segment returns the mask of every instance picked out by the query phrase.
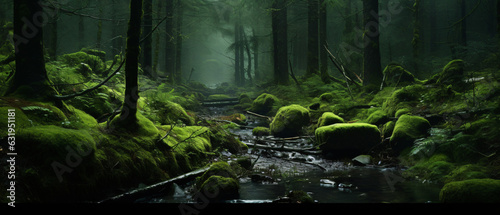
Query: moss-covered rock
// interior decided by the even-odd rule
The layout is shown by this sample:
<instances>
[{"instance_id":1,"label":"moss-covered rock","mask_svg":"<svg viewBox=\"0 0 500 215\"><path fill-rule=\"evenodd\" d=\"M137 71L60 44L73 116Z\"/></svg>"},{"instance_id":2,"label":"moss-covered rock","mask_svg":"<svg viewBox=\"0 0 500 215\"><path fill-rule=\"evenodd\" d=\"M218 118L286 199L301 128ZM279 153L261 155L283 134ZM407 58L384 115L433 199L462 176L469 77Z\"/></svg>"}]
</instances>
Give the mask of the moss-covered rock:
<instances>
[{"instance_id":1,"label":"moss-covered rock","mask_svg":"<svg viewBox=\"0 0 500 215\"><path fill-rule=\"evenodd\" d=\"M382 108L386 111L389 116L394 116L397 111L404 108L411 110L419 104L422 97L427 90L424 86L417 84L413 85L410 85L395 91L383 104Z\"/></svg>"},{"instance_id":2,"label":"moss-covered rock","mask_svg":"<svg viewBox=\"0 0 500 215\"><path fill-rule=\"evenodd\" d=\"M464 70L465 66L465 62L464 61L460 59L456 59L451 61L444 67L442 72L434 76L431 80L435 80L437 78L436 84L445 85L443 86L451 85L454 90L458 91L462 91L466 88L466 83L464 82L465 76Z\"/></svg>"},{"instance_id":3,"label":"moss-covered rock","mask_svg":"<svg viewBox=\"0 0 500 215\"><path fill-rule=\"evenodd\" d=\"M81 51L73 53L67 54L60 56L60 60L65 64L66 64L71 67L85 66L86 65L91 69L90 71L80 70L84 76L89 76L88 72L96 72L98 73L104 71L105 67L105 65L100 56L97 56L86 53L82 51Z\"/></svg>"},{"instance_id":4,"label":"moss-covered rock","mask_svg":"<svg viewBox=\"0 0 500 215\"><path fill-rule=\"evenodd\" d=\"M196 188L201 189L204 184L205 184L207 180L213 176L218 176L223 178L236 179L237 177L236 173L234 171L228 163L223 161L222 161L211 164L210 168L201 176L196 179Z\"/></svg>"},{"instance_id":5,"label":"moss-covered rock","mask_svg":"<svg viewBox=\"0 0 500 215\"><path fill-rule=\"evenodd\" d=\"M215 200L219 201L222 200L226 200L238 198L239 194L239 184L237 180L233 178L225 177L216 175L212 175L200 186L200 192L207 194L211 197L211 200Z\"/></svg>"},{"instance_id":6,"label":"moss-covered rock","mask_svg":"<svg viewBox=\"0 0 500 215\"><path fill-rule=\"evenodd\" d=\"M269 128L265 127L257 127L253 129L252 132L253 135L258 137L265 136L269 136L271 134L271 130Z\"/></svg>"},{"instance_id":7,"label":"moss-covered rock","mask_svg":"<svg viewBox=\"0 0 500 215\"><path fill-rule=\"evenodd\" d=\"M305 108L299 105L291 105L289 106L281 107L273 120L270 125L270 129L272 134L277 137L290 137L300 135L302 132L302 128L310 123L309 111Z\"/></svg>"},{"instance_id":8,"label":"moss-covered rock","mask_svg":"<svg viewBox=\"0 0 500 215\"><path fill-rule=\"evenodd\" d=\"M403 175L404 177L413 178L418 178L422 180L431 180L431 181L443 183L444 177L451 173L455 169L455 165L451 161L449 157L444 154L436 154L428 159L424 159L418 162L413 166L404 172Z\"/></svg>"},{"instance_id":9,"label":"moss-covered rock","mask_svg":"<svg viewBox=\"0 0 500 215\"><path fill-rule=\"evenodd\" d=\"M339 123L328 126L324 126L316 129L315 136L320 148L326 153L330 153L334 156L348 156L350 157L365 153L377 144L381 143L381 135L377 126L365 123Z\"/></svg>"},{"instance_id":10,"label":"moss-covered rock","mask_svg":"<svg viewBox=\"0 0 500 215\"><path fill-rule=\"evenodd\" d=\"M424 118L418 116L402 115L397 121L395 125L394 130L390 139L390 143L392 147L396 152L400 152L407 148L411 147L416 139L425 137L428 133L428 131L431 127L430 123Z\"/></svg>"},{"instance_id":11,"label":"moss-covered rock","mask_svg":"<svg viewBox=\"0 0 500 215\"><path fill-rule=\"evenodd\" d=\"M387 86L399 86L397 87L405 86L413 84L417 81L414 75L402 67L402 66L394 64L390 64L384 69L383 73L385 77L384 85Z\"/></svg>"},{"instance_id":12,"label":"moss-covered rock","mask_svg":"<svg viewBox=\"0 0 500 215\"><path fill-rule=\"evenodd\" d=\"M383 110L376 110L375 112L371 113L367 119L366 120L367 123L375 125L381 125L385 123L389 120L389 117L387 113Z\"/></svg>"},{"instance_id":13,"label":"moss-covered rock","mask_svg":"<svg viewBox=\"0 0 500 215\"><path fill-rule=\"evenodd\" d=\"M194 119L190 116L187 113L184 108L180 105L176 103L168 101L165 101L163 106L158 112L159 123L166 125L180 124L184 124L190 126L194 125L195 123Z\"/></svg>"},{"instance_id":14,"label":"moss-covered rock","mask_svg":"<svg viewBox=\"0 0 500 215\"><path fill-rule=\"evenodd\" d=\"M344 119L337 115L331 112L326 112L322 114L322 115L318 120L317 127L320 127L330 125L337 123L344 123Z\"/></svg>"},{"instance_id":15,"label":"moss-covered rock","mask_svg":"<svg viewBox=\"0 0 500 215\"><path fill-rule=\"evenodd\" d=\"M265 115L270 114L277 110L278 105L279 107L280 100L275 96L270 94L264 93L263 93L254 100L249 110L256 113Z\"/></svg>"},{"instance_id":16,"label":"moss-covered rock","mask_svg":"<svg viewBox=\"0 0 500 215\"><path fill-rule=\"evenodd\" d=\"M500 203L500 180L488 179L472 179L468 180L453 182L446 184L442 189L439 196L441 202L446 203Z\"/></svg>"},{"instance_id":17,"label":"moss-covered rock","mask_svg":"<svg viewBox=\"0 0 500 215\"><path fill-rule=\"evenodd\" d=\"M386 138L391 137L394 130L394 129L396 122L394 121L390 121L386 123L385 123L382 128L382 133L384 138Z\"/></svg>"},{"instance_id":18,"label":"moss-covered rock","mask_svg":"<svg viewBox=\"0 0 500 215\"><path fill-rule=\"evenodd\" d=\"M473 179L481 179L488 178L487 168L485 167L474 164L467 164L459 167L455 169L444 178L444 183L449 183L449 182L466 180Z\"/></svg>"}]
</instances>

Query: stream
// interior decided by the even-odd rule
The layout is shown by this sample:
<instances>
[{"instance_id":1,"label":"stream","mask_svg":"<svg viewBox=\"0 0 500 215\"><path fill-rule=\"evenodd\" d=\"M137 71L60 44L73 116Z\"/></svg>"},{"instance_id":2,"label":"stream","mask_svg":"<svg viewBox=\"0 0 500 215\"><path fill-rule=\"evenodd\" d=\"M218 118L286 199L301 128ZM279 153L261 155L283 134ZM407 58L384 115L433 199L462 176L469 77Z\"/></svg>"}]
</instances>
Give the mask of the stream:
<instances>
[{"instance_id":1,"label":"stream","mask_svg":"<svg viewBox=\"0 0 500 215\"><path fill-rule=\"evenodd\" d=\"M439 203L439 194L441 187L436 184L423 182L416 180L406 180L399 176L403 170L398 167L387 167L376 165L358 166L348 162L323 159L321 155L309 154L303 154L296 152L285 152L268 149L258 149L250 146L247 154L243 155L250 157L252 162L256 161L251 176L239 178L240 187L238 199L226 200L226 203L270 203L284 196L292 190L301 190L307 192L317 203ZM167 195L150 198L147 203L193 203L193 181L185 184L174 184L175 192ZM252 130L247 128L232 130L233 134L238 136L243 143L250 144L257 142L257 137L252 136ZM290 147L307 149L312 147L311 138L304 137L287 144L294 145ZM262 122L257 119L252 120L250 116L248 127L262 126ZM232 155L228 152L224 154L228 159ZM268 144L274 147L273 143Z\"/></svg>"}]
</instances>

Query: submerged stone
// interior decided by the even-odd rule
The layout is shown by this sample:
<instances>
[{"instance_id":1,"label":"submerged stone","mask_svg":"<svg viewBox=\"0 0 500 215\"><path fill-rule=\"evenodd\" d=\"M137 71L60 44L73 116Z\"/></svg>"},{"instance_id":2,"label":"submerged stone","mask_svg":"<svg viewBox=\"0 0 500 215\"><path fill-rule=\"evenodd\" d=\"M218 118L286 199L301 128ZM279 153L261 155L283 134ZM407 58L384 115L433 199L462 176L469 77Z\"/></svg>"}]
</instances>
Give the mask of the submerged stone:
<instances>
[{"instance_id":1,"label":"submerged stone","mask_svg":"<svg viewBox=\"0 0 500 215\"><path fill-rule=\"evenodd\" d=\"M270 129L272 134L277 137L290 137L300 135L303 127L309 124L310 120L309 111L305 108L299 105L291 105L280 108L278 112L273 120L270 125Z\"/></svg>"},{"instance_id":2,"label":"submerged stone","mask_svg":"<svg viewBox=\"0 0 500 215\"><path fill-rule=\"evenodd\" d=\"M381 142L381 135L377 126L365 123L339 123L328 126L324 126L316 129L315 136L320 148L325 153L330 153L334 156L354 156L366 152Z\"/></svg>"},{"instance_id":3,"label":"submerged stone","mask_svg":"<svg viewBox=\"0 0 500 215\"><path fill-rule=\"evenodd\" d=\"M444 185L440 193L439 198L441 202L446 203L500 203L500 180L490 179L472 179L468 180L453 182Z\"/></svg>"}]
</instances>

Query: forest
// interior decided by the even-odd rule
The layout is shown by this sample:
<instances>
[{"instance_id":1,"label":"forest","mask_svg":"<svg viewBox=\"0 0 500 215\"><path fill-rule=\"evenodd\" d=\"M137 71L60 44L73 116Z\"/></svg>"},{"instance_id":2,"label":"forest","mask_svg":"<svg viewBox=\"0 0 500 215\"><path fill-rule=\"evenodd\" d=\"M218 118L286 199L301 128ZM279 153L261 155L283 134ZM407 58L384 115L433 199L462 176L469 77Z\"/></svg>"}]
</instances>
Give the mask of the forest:
<instances>
[{"instance_id":1,"label":"forest","mask_svg":"<svg viewBox=\"0 0 500 215\"><path fill-rule=\"evenodd\" d=\"M10 206L26 203L89 203L97 205L132 204L174 204L179 212L198 214L215 203L231 205L262 205L356 203L500 203L500 0L494 0L115 0L0 0L0 147L2 174L1 203Z\"/></svg>"}]
</instances>

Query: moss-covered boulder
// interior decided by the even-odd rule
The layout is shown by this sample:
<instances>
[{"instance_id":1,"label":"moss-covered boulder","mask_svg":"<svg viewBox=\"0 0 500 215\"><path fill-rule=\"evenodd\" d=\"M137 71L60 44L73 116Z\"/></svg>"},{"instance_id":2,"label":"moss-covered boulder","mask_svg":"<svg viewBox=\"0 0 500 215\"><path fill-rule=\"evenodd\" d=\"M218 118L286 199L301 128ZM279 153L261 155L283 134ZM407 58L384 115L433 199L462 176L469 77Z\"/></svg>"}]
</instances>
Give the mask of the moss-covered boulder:
<instances>
[{"instance_id":1,"label":"moss-covered boulder","mask_svg":"<svg viewBox=\"0 0 500 215\"><path fill-rule=\"evenodd\" d=\"M400 152L409 147L413 146L413 142L418 138L422 138L428 135L428 131L431 127L430 123L425 118L417 116L403 115L397 121L395 125L394 130L390 139L390 143L392 147L395 151Z\"/></svg>"},{"instance_id":2,"label":"moss-covered boulder","mask_svg":"<svg viewBox=\"0 0 500 215\"><path fill-rule=\"evenodd\" d=\"M369 116L366 120L367 123L375 125L381 125L385 123L389 120L389 117L387 113L383 110L377 110L375 111L369 115Z\"/></svg>"},{"instance_id":3,"label":"moss-covered boulder","mask_svg":"<svg viewBox=\"0 0 500 215\"><path fill-rule=\"evenodd\" d=\"M67 54L60 56L60 61L61 61L65 64L71 67L80 67L82 66L87 67L91 70L84 70L86 69L78 70L85 76L89 76L91 72L94 72L99 73L104 71L106 67L100 56L97 56L83 52L83 51Z\"/></svg>"},{"instance_id":4,"label":"moss-covered boulder","mask_svg":"<svg viewBox=\"0 0 500 215\"><path fill-rule=\"evenodd\" d=\"M441 202L446 203L500 203L500 180L490 179L471 179L469 180L459 181L453 182L446 184L441 190L439 197Z\"/></svg>"},{"instance_id":5,"label":"moss-covered boulder","mask_svg":"<svg viewBox=\"0 0 500 215\"><path fill-rule=\"evenodd\" d=\"M429 89L419 84L407 86L395 91L383 104L382 108L386 111L389 116L394 116L397 111L404 108L411 110L415 108L420 102L424 93Z\"/></svg>"},{"instance_id":6,"label":"moss-covered boulder","mask_svg":"<svg viewBox=\"0 0 500 215\"><path fill-rule=\"evenodd\" d=\"M271 134L271 130L269 128L265 127L257 127L253 129L252 132L253 135L258 137L265 136L269 136Z\"/></svg>"},{"instance_id":7,"label":"moss-covered boulder","mask_svg":"<svg viewBox=\"0 0 500 215\"><path fill-rule=\"evenodd\" d=\"M441 73L437 74L431 78L431 80L436 82L437 84L444 85L444 86L451 85L453 89L453 90L460 91L464 91L467 86L467 85L464 80L465 78L464 67L465 69L465 63L464 61L460 59L455 59L457 60L453 60L446 65L443 69Z\"/></svg>"},{"instance_id":8,"label":"moss-covered boulder","mask_svg":"<svg viewBox=\"0 0 500 215\"><path fill-rule=\"evenodd\" d=\"M315 132L317 143L324 153L330 153L332 156L339 157L337 156L350 157L365 153L377 144L381 143L381 135L377 126L365 123L338 123L332 125L320 127Z\"/></svg>"},{"instance_id":9,"label":"moss-covered boulder","mask_svg":"<svg viewBox=\"0 0 500 215\"><path fill-rule=\"evenodd\" d=\"M235 199L239 197L239 184L237 180L233 178L223 177L224 176L213 175L208 178L200 187L200 192L211 197L211 200L219 200L217 201L224 200Z\"/></svg>"},{"instance_id":10,"label":"moss-covered boulder","mask_svg":"<svg viewBox=\"0 0 500 215\"><path fill-rule=\"evenodd\" d=\"M170 101L166 101L165 103L164 101L164 106L159 110L158 114L159 122L162 124L167 125L180 124L184 124L190 126L194 125L195 123L194 119L190 116L187 113L184 108L180 105L176 103Z\"/></svg>"},{"instance_id":11,"label":"moss-covered boulder","mask_svg":"<svg viewBox=\"0 0 500 215\"><path fill-rule=\"evenodd\" d=\"M317 127L320 127L330 125L337 123L344 123L344 119L337 115L331 112L326 112L322 114L322 115L318 120Z\"/></svg>"},{"instance_id":12,"label":"moss-covered boulder","mask_svg":"<svg viewBox=\"0 0 500 215\"><path fill-rule=\"evenodd\" d=\"M382 126L382 133L384 138L388 138L391 137L394 130L394 129L396 122L394 121L390 121L386 123Z\"/></svg>"},{"instance_id":13,"label":"moss-covered boulder","mask_svg":"<svg viewBox=\"0 0 500 215\"><path fill-rule=\"evenodd\" d=\"M473 164L467 164L459 167L455 169L444 178L444 183L449 183L449 182L466 180L475 179L481 179L488 178L488 173L487 168L479 165Z\"/></svg>"},{"instance_id":14,"label":"moss-covered boulder","mask_svg":"<svg viewBox=\"0 0 500 215\"><path fill-rule=\"evenodd\" d=\"M273 120L270 125L270 129L272 134L277 137L290 137L300 135L302 132L302 128L310 123L309 111L305 108L299 105L291 105L282 107L281 107Z\"/></svg>"},{"instance_id":15,"label":"moss-covered boulder","mask_svg":"<svg viewBox=\"0 0 500 215\"><path fill-rule=\"evenodd\" d=\"M237 198L239 191L239 183L236 174L230 165L226 162L221 161L212 164L208 170L201 176L196 179L196 186L199 191L207 193L214 194L214 199L222 199Z\"/></svg>"},{"instance_id":16,"label":"moss-covered boulder","mask_svg":"<svg viewBox=\"0 0 500 215\"><path fill-rule=\"evenodd\" d=\"M280 100L275 96L270 94L264 93L263 93L254 100L249 110L256 113L265 115L270 114L276 110L280 102Z\"/></svg>"},{"instance_id":17,"label":"moss-covered boulder","mask_svg":"<svg viewBox=\"0 0 500 215\"><path fill-rule=\"evenodd\" d=\"M421 160L404 172L403 171L403 176L409 178L418 178L422 180L428 180L436 182L443 183L445 177L449 174L455 169L455 165L451 161L449 157L444 154L435 154L429 158Z\"/></svg>"},{"instance_id":18,"label":"moss-covered boulder","mask_svg":"<svg viewBox=\"0 0 500 215\"><path fill-rule=\"evenodd\" d=\"M407 70L402 67L402 66L395 64L390 64L384 69L383 73L385 78L384 83L385 86L399 86L397 87L405 86L413 84L417 81L414 75Z\"/></svg>"}]
</instances>

